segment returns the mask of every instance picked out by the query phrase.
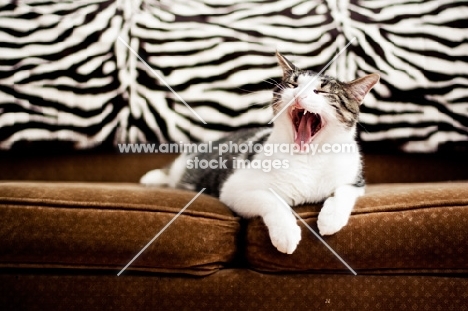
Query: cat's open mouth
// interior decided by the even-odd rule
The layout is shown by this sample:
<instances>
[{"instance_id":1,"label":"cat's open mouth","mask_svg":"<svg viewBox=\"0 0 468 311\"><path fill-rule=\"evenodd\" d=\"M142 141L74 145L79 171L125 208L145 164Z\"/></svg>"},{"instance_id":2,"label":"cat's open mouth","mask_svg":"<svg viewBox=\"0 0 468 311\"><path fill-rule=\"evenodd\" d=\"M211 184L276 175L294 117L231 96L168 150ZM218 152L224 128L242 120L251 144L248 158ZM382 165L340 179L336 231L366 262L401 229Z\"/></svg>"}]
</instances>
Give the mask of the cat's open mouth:
<instances>
[{"instance_id":1,"label":"cat's open mouth","mask_svg":"<svg viewBox=\"0 0 468 311\"><path fill-rule=\"evenodd\" d=\"M301 146L301 151L304 144L310 144L320 130L323 126L322 119L319 114L312 113L304 109L296 107L292 107L291 112L291 117L294 129L295 130L294 141L298 146Z\"/></svg>"}]
</instances>

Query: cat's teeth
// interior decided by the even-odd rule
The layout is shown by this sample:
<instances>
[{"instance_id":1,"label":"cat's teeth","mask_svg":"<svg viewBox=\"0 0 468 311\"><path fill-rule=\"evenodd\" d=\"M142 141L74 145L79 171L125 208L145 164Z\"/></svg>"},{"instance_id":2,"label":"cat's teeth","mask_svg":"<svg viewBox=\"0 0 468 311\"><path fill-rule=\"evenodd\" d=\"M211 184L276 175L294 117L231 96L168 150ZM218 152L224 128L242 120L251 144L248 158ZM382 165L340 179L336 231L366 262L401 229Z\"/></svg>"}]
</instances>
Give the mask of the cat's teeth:
<instances>
[{"instance_id":1,"label":"cat's teeth","mask_svg":"<svg viewBox=\"0 0 468 311\"><path fill-rule=\"evenodd\" d=\"M303 115L307 115L305 114L309 111L305 110L304 111Z\"/></svg>"}]
</instances>

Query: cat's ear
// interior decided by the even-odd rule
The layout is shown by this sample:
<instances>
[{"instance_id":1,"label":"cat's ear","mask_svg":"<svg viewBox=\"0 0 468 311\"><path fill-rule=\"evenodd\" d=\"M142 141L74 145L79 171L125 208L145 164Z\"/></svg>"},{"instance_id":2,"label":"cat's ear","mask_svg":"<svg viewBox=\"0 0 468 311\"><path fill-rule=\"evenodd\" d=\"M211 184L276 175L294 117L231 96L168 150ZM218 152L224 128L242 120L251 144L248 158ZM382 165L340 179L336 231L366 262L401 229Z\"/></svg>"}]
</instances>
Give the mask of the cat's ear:
<instances>
[{"instance_id":1,"label":"cat's ear","mask_svg":"<svg viewBox=\"0 0 468 311\"><path fill-rule=\"evenodd\" d=\"M278 60L279 65L280 65L283 71L283 78L287 78L288 77L295 71L297 71L297 67L288 60L287 58L277 51L276 52L276 56Z\"/></svg>"},{"instance_id":2,"label":"cat's ear","mask_svg":"<svg viewBox=\"0 0 468 311\"><path fill-rule=\"evenodd\" d=\"M355 98L356 101L361 105L365 97L368 93L378 82L380 78L379 74L373 73L357 79L347 83L347 89L350 95Z\"/></svg>"}]
</instances>

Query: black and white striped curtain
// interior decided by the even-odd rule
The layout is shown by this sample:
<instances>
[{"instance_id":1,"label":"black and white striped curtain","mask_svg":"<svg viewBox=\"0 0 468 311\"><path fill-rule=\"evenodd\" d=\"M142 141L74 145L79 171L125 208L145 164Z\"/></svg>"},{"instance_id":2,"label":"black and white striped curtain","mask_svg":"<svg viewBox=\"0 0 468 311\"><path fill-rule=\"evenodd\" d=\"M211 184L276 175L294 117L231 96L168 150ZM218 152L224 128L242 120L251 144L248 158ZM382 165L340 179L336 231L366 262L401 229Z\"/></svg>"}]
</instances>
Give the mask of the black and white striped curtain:
<instances>
[{"instance_id":1,"label":"black and white striped curtain","mask_svg":"<svg viewBox=\"0 0 468 311\"><path fill-rule=\"evenodd\" d=\"M271 111L266 108L271 98L272 83L282 75L274 56L275 50L279 50L302 68L319 71L351 41L350 45L324 72L344 81L377 71L381 76L381 82L366 99L360 118L359 134L364 146L375 144L393 146L408 152L432 152L453 144L463 145L468 139L468 1L412 1L374 0L238 1L204 0L197 1L89 0L61 1L22 0L0 2L0 149L7 149L22 141L71 141L76 148L91 148L105 143L134 142L199 141L219 138L226 132L242 127L264 125L272 118ZM180 98L168 89L165 83L171 86Z\"/></svg>"}]
</instances>

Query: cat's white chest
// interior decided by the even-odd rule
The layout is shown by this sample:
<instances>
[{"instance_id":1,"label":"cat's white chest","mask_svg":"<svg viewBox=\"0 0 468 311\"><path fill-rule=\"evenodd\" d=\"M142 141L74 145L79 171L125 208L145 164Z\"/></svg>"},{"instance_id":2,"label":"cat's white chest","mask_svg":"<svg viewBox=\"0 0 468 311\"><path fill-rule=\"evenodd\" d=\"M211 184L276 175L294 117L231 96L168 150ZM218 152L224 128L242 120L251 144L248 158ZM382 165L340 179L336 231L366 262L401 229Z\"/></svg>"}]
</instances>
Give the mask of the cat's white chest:
<instances>
[{"instance_id":1,"label":"cat's white chest","mask_svg":"<svg viewBox=\"0 0 468 311\"><path fill-rule=\"evenodd\" d=\"M268 173L256 172L260 175L267 174L260 180L265 180L266 184L280 192L283 198L291 205L297 205L305 203L319 202L333 194L337 187L346 184L353 184L356 180L359 169L360 158L358 154L317 154L315 155L286 155L282 157L282 161L286 160L288 164L287 168L272 171Z\"/></svg>"}]
</instances>

